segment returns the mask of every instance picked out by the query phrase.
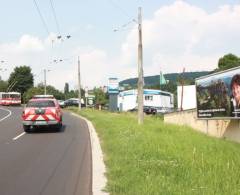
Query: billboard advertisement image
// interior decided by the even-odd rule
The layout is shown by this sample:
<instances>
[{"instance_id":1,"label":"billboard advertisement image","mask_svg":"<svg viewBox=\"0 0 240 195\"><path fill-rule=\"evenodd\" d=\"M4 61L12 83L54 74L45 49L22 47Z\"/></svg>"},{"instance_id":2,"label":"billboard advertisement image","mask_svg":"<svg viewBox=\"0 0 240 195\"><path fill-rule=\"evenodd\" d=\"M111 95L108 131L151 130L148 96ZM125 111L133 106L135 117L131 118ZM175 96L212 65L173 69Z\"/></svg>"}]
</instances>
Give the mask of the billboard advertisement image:
<instances>
[{"instance_id":1,"label":"billboard advertisement image","mask_svg":"<svg viewBox=\"0 0 240 195\"><path fill-rule=\"evenodd\" d=\"M198 118L231 118L240 119L240 67L236 67L238 68L231 69L196 79L196 84L197 106L197 112Z\"/></svg>"}]
</instances>

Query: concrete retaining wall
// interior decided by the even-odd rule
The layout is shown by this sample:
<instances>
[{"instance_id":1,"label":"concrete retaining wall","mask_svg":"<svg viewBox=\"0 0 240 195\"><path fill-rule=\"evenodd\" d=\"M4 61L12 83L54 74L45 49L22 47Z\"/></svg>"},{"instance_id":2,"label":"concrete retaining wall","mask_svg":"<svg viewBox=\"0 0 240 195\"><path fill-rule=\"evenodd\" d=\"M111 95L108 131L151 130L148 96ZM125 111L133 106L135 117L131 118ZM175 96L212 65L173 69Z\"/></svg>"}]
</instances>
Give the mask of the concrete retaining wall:
<instances>
[{"instance_id":1,"label":"concrete retaining wall","mask_svg":"<svg viewBox=\"0 0 240 195\"><path fill-rule=\"evenodd\" d=\"M240 142L240 121L238 120L206 120L198 119L196 109L192 109L194 110L188 110L180 112L176 112L167 114L164 115L164 122L169 123L181 125L186 125L190 126L195 129L211 136L222 138L224 137L234 141Z\"/></svg>"}]
</instances>

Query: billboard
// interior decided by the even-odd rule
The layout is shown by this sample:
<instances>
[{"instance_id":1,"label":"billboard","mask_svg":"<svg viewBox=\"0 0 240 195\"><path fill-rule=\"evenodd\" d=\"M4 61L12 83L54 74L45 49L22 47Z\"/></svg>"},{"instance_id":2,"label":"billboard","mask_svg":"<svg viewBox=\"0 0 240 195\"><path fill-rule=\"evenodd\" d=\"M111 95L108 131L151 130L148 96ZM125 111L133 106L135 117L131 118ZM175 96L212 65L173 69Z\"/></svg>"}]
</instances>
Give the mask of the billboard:
<instances>
[{"instance_id":1,"label":"billboard","mask_svg":"<svg viewBox=\"0 0 240 195\"><path fill-rule=\"evenodd\" d=\"M118 79L116 78L109 78L108 83L108 93L111 94L118 94L119 92L119 86Z\"/></svg>"},{"instance_id":2,"label":"billboard","mask_svg":"<svg viewBox=\"0 0 240 195\"><path fill-rule=\"evenodd\" d=\"M231 69L221 72L217 73L196 79L196 84L197 106L197 112L198 118L231 118L240 119L240 67L236 68Z\"/></svg>"}]
</instances>

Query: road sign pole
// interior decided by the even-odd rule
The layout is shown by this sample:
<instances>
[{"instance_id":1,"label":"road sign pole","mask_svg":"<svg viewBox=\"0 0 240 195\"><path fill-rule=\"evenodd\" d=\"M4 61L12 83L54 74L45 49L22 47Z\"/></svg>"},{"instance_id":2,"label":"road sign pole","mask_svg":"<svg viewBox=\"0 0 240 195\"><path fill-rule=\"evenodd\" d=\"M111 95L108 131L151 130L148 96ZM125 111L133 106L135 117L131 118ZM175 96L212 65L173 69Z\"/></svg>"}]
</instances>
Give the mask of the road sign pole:
<instances>
[{"instance_id":1,"label":"road sign pole","mask_svg":"<svg viewBox=\"0 0 240 195\"><path fill-rule=\"evenodd\" d=\"M80 60L78 56L78 92L79 104L78 108L80 112L81 109L81 86L80 71Z\"/></svg>"}]
</instances>

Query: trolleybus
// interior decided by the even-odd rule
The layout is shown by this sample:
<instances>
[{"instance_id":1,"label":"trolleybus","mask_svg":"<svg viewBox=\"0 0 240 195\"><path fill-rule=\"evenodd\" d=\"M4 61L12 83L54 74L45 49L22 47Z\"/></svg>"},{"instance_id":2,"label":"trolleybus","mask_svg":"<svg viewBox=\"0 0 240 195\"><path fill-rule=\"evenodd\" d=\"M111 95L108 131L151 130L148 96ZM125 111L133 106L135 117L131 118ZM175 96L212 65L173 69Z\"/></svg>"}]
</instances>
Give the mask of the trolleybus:
<instances>
[{"instance_id":1,"label":"trolleybus","mask_svg":"<svg viewBox=\"0 0 240 195\"><path fill-rule=\"evenodd\" d=\"M0 92L0 105L10 106L13 105L21 105L21 94L17 92Z\"/></svg>"}]
</instances>

